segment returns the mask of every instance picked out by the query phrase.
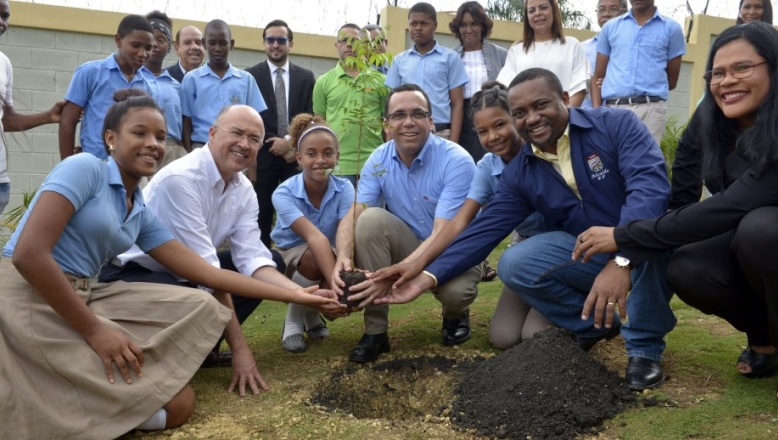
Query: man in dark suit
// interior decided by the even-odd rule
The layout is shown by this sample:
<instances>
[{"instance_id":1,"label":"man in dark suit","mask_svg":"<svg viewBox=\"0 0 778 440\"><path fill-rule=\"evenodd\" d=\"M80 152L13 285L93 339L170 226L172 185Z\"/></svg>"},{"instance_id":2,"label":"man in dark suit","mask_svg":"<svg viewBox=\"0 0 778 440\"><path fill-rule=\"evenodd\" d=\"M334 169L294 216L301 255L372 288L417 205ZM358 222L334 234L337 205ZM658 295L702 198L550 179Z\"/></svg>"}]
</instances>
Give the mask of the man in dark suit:
<instances>
[{"instance_id":1,"label":"man in dark suit","mask_svg":"<svg viewBox=\"0 0 778 440\"><path fill-rule=\"evenodd\" d=\"M273 20L263 30L263 41L267 60L246 69L254 77L269 109L261 113L266 129L264 144L258 154L254 187L259 201L259 225L265 245L270 247L270 232L272 228L274 209L272 203L272 194L280 183L297 173L298 169L295 156L295 146L290 145L288 134L288 123L298 113L313 113L312 95L315 82L313 72L288 62L288 55L293 46L293 32L283 20Z\"/></svg>"},{"instance_id":2,"label":"man in dark suit","mask_svg":"<svg viewBox=\"0 0 778 440\"><path fill-rule=\"evenodd\" d=\"M179 57L179 62L167 67L168 73L180 83L181 83L186 72L199 68L204 58L203 39L202 32L195 26L188 25L182 28L177 32L174 45L175 50Z\"/></svg>"}]
</instances>

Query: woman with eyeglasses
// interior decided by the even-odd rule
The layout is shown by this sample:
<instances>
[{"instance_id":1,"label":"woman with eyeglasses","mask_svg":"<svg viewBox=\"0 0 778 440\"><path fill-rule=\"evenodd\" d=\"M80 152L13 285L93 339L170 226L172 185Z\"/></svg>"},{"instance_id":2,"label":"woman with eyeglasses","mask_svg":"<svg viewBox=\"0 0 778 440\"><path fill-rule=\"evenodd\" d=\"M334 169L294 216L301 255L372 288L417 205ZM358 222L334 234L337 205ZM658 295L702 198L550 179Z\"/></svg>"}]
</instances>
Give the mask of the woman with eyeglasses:
<instances>
[{"instance_id":1,"label":"woman with eyeglasses","mask_svg":"<svg viewBox=\"0 0 778 440\"><path fill-rule=\"evenodd\" d=\"M740 0L738 14L736 21L737 25L756 21L761 21L772 24L772 5L770 0Z\"/></svg>"},{"instance_id":2,"label":"woman with eyeglasses","mask_svg":"<svg viewBox=\"0 0 778 440\"><path fill-rule=\"evenodd\" d=\"M697 137L701 161L687 161L686 175L701 175L695 193L677 194L673 185L675 209L658 218L634 222L623 228L591 228L580 235L573 257L586 260L595 254L620 250L634 263L639 263L652 256L670 249L676 249L669 263L667 279L674 291L684 302L706 313L721 317L747 336L748 346L737 359L737 370L746 378L773 376L778 366L775 346L778 342L778 272L774 268L778 255L778 161L778 74L778 32L767 23L755 22L726 29L713 44L704 77L708 85L702 102L695 114L696 130L690 134ZM678 206L682 201L698 197L703 181L715 195L701 202ZM674 165L674 175L680 168Z\"/></svg>"},{"instance_id":3,"label":"woman with eyeglasses","mask_svg":"<svg viewBox=\"0 0 778 440\"><path fill-rule=\"evenodd\" d=\"M523 18L523 40L516 43L509 49L505 65L496 80L508 86L517 74L529 68L542 68L552 71L558 78L570 97L570 107L580 107L585 97L588 77L587 59L578 40L573 37L563 35L560 6L556 0L525 0Z\"/></svg>"}]
</instances>

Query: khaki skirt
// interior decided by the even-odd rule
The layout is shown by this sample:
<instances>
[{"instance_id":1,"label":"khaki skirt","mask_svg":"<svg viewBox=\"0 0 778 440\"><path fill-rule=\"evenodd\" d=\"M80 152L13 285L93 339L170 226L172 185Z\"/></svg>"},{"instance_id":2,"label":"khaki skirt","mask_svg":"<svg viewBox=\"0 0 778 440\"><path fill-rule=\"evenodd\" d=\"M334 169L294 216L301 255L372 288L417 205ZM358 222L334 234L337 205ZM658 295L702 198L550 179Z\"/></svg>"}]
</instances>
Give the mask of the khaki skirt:
<instances>
[{"instance_id":1,"label":"khaki skirt","mask_svg":"<svg viewBox=\"0 0 778 440\"><path fill-rule=\"evenodd\" d=\"M126 384L115 366L115 384L108 383L101 360L81 336L60 317L21 276L7 257L0 260L0 439L108 439L117 437L133 429L165 405L188 383L220 336L231 316L231 311L202 290L159 284L137 283L96 283L88 279L69 276L72 286L80 297L103 323L122 332L142 348L144 356L141 378L132 373L133 384Z\"/></svg>"}]
</instances>

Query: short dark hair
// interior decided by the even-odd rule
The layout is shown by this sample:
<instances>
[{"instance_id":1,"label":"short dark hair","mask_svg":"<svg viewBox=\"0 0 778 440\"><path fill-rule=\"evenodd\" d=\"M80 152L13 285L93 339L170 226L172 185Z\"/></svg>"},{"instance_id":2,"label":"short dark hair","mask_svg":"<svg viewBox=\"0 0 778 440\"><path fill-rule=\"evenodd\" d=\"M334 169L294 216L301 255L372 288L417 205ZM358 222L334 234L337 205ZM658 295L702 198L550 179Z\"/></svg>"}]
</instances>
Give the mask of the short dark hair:
<instances>
[{"instance_id":1,"label":"short dark hair","mask_svg":"<svg viewBox=\"0 0 778 440\"><path fill-rule=\"evenodd\" d=\"M437 22L436 10L431 4L424 2L420 2L415 4L409 9L408 18L410 18L410 15L414 13L423 13L427 15L435 22Z\"/></svg>"},{"instance_id":2,"label":"short dark hair","mask_svg":"<svg viewBox=\"0 0 778 440\"><path fill-rule=\"evenodd\" d=\"M135 88L129 88L116 91L113 96L114 103L107 112L104 119L102 132L105 150L110 154L109 147L105 141L105 133L109 130L114 132L118 132L125 116L129 112L134 109L147 108L157 110L164 118L164 114L157 104L145 91Z\"/></svg>"},{"instance_id":3,"label":"short dark hair","mask_svg":"<svg viewBox=\"0 0 778 440\"><path fill-rule=\"evenodd\" d=\"M481 41L491 34L493 26L493 20L489 18L481 4L475 1L468 1L460 5L454 18L449 24L449 29L463 45L463 41L460 32L460 27L465 13L470 13L474 21L478 22L482 27Z\"/></svg>"},{"instance_id":4,"label":"short dark hair","mask_svg":"<svg viewBox=\"0 0 778 440\"><path fill-rule=\"evenodd\" d=\"M359 31L361 31L361 27L356 24L352 23L347 23L339 27L338 32L339 34L340 32L340 31L347 28L349 29L353 29Z\"/></svg>"},{"instance_id":5,"label":"short dark hair","mask_svg":"<svg viewBox=\"0 0 778 440\"><path fill-rule=\"evenodd\" d=\"M158 10L154 10L146 15L145 18L150 21L153 19L160 20L166 23L171 30L173 26L173 21L167 14L163 12Z\"/></svg>"},{"instance_id":6,"label":"short dark hair","mask_svg":"<svg viewBox=\"0 0 778 440\"><path fill-rule=\"evenodd\" d=\"M773 15L772 5L770 0L762 0L763 12L763 16L761 20L766 23L773 24L773 19L772 15ZM744 24L743 20L741 19L739 11L742 6L744 0L740 0L738 8L738 13L736 21L736 24Z\"/></svg>"},{"instance_id":7,"label":"short dark hair","mask_svg":"<svg viewBox=\"0 0 778 440\"><path fill-rule=\"evenodd\" d=\"M143 16L132 14L133 15L128 15L123 18L118 26L117 33L121 38L123 38L136 30L145 31L154 34L153 28L150 22Z\"/></svg>"},{"instance_id":8,"label":"short dark hair","mask_svg":"<svg viewBox=\"0 0 778 440\"><path fill-rule=\"evenodd\" d=\"M389 105L391 98L395 93L406 92L421 92L424 97L427 104L427 108L428 112L432 113L431 102L428 95L421 87L416 84L412 83L405 83L407 84L402 84L394 88L388 93L385 106L384 113L385 116L388 116L389 112Z\"/></svg>"},{"instance_id":9,"label":"short dark hair","mask_svg":"<svg viewBox=\"0 0 778 440\"><path fill-rule=\"evenodd\" d=\"M262 37L264 42L266 34L266 29L273 27L285 27L287 31L289 41L293 41L293 33L286 22L280 19L276 19L268 23L263 30Z\"/></svg>"},{"instance_id":10,"label":"short dark hair","mask_svg":"<svg viewBox=\"0 0 778 440\"><path fill-rule=\"evenodd\" d=\"M369 36L369 32L372 32L373 30L377 30L382 39L386 40L386 32L384 28L376 24L368 24L362 27L362 31L366 33L367 36Z\"/></svg>"},{"instance_id":11,"label":"short dark hair","mask_svg":"<svg viewBox=\"0 0 778 440\"><path fill-rule=\"evenodd\" d=\"M231 27L224 21L220 19L214 19L207 23L204 32L204 38L208 34L209 30L218 29L223 29L227 31L228 39L232 39Z\"/></svg>"},{"instance_id":12,"label":"short dark hair","mask_svg":"<svg viewBox=\"0 0 778 440\"><path fill-rule=\"evenodd\" d=\"M561 97L564 93L564 89L558 77L552 72L546 69L540 68L531 68L523 71L516 76L510 83L509 88L510 89L522 83L537 79L543 79L547 84L551 90Z\"/></svg>"}]
</instances>

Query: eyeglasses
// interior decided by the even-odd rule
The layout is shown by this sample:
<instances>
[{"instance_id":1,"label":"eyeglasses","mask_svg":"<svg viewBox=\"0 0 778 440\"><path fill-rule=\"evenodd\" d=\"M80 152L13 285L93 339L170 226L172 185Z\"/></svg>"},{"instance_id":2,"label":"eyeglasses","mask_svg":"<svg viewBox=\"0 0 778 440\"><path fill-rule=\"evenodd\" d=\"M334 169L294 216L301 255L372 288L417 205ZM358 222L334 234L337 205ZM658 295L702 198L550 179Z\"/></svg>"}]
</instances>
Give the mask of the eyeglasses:
<instances>
[{"instance_id":1,"label":"eyeglasses","mask_svg":"<svg viewBox=\"0 0 778 440\"><path fill-rule=\"evenodd\" d=\"M267 37L266 36L265 41L268 45L272 45L276 43L277 43L282 46L287 44L290 40L288 38L284 37Z\"/></svg>"},{"instance_id":2,"label":"eyeglasses","mask_svg":"<svg viewBox=\"0 0 778 440\"><path fill-rule=\"evenodd\" d=\"M603 6L602 7L598 7L595 11L596 13L600 15L604 14L608 12L613 15L620 15L625 10L619 6L612 6L607 8Z\"/></svg>"},{"instance_id":3,"label":"eyeglasses","mask_svg":"<svg viewBox=\"0 0 778 440\"><path fill-rule=\"evenodd\" d=\"M397 111L393 113L387 115L386 119L392 122L404 122L409 115L414 121L421 121L426 119L430 117L431 113L426 111L418 110L414 110L409 113L402 111Z\"/></svg>"},{"instance_id":4,"label":"eyeglasses","mask_svg":"<svg viewBox=\"0 0 778 440\"><path fill-rule=\"evenodd\" d=\"M219 126L215 126L226 133L232 138L237 141L239 141L245 138L248 145L252 148L259 149L262 142L262 138L258 136L245 133L244 131L238 128L232 128L228 130Z\"/></svg>"},{"instance_id":5,"label":"eyeglasses","mask_svg":"<svg viewBox=\"0 0 778 440\"><path fill-rule=\"evenodd\" d=\"M738 64L732 67L728 70L732 77L738 79L744 79L752 76L756 67L766 63L766 61L754 64L748 63ZM715 69L705 73L703 77L707 84L712 85L719 85L725 78L727 73L727 69Z\"/></svg>"}]
</instances>

